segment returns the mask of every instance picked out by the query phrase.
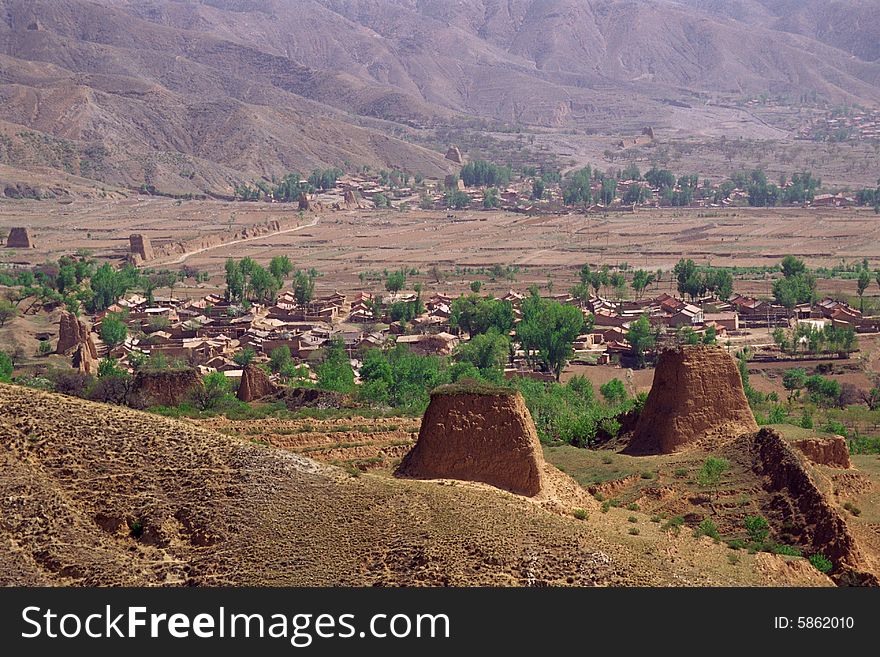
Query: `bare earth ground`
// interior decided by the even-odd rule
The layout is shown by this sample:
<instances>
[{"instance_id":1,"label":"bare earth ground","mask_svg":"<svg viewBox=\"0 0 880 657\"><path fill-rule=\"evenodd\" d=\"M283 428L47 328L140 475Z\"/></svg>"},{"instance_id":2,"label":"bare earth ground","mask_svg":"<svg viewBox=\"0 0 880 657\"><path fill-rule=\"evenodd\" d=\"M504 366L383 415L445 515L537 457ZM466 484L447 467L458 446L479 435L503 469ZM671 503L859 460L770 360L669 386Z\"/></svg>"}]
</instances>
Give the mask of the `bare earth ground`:
<instances>
[{"instance_id":1,"label":"bare earth ground","mask_svg":"<svg viewBox=\"0 0 880 657\"><path fill-rule=\"evenodd\" d=\"M735 266L772 266L788 253L804 258L812 268L868 258L875 266L880 258L880 223L873 211L862 209L645 209L635 213L581 214L534 216L494 211L441 212L364 210L300 215L294 204L239 203L212 201L174 201L147 196L98 202L81 200L65 205L54 202L0 201L0 229L29 225L37 248L30 251L1 250L0 262L36 264L85 247L100 257L124 258L130 233L145 233L155 245L214 234L227 234L249 226L279 219L285 228L317 221L315 226L210 249L182 258L178 256L149 263L153 267L189 265L213 274L212 282L197 289L176 288L182 294L197 295L221 285L225 258L250 256L263 263L278 254L289 255L297 267L316 267L322 274L318 291L380 289L381 283L360 280L358 274L405 266L417 268L428 288L454 293L463 291L474 277L484 280L484 291L497 292L553 281L554 291L565 291L573 282L577 271L585 262L669 270L682 256L704 264ZM488 280L487 274L453 275L455 268L487 268L496 265L521 267L513 279ZM764 277L753 277L736 283L737 292L768 295L771 282ZM820 291L855 294L855 281L821 280ZM435 264L447 275L442 283L435 283L426 273ZM657 289L671 289L668 277ZM867 295L877 294L872 285Z\"/></svg>"},{"instance_id":2,"label":"bare earth ground","mask_svg":"<svg viewBox=\"0 0 880 657\"><path fill-rule=\"evenodd\" d=\"M484 486L463 483L398 480L381 471L355 477L292 452L138 412L0 384L0 435L4 476L0 481L0 583L80 585L261 585L479 585L694 585L829 584L827 579L780 558L744 554L735 564L728 557L729 549L686 532L671 536L638 512L640 535L629 534L632 525L619 508L605 515L592 510L587 521L549 511L531 501Z\"/></svg>"}]
</instances>

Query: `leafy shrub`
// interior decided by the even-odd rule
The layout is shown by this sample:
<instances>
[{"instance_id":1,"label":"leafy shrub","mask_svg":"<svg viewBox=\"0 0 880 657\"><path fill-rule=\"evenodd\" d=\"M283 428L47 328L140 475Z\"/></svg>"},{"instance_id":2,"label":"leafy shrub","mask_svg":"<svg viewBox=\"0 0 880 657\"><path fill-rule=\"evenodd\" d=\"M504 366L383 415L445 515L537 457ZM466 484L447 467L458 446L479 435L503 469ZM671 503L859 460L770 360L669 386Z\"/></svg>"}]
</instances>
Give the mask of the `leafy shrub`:
<instances>
[{"instance_id":1,"label":"leafy shrub","mask_svg":"<svg viewBox=\"0 0 880 657\"><path fill-rule=\"evenodd\" d=\"M716 540L720 539L717 526L710 518L705 518L694 532L695 536L707 536Z\"/></svg>"},{"instance_id":2,"label":"leafy shrub","mask_svg":"<svg viewBox=\"0 0 880 657\"><path fill-rule=\"evenodd\" d=\"M665 532L669 532L676 535L680 532L681 528L684 524L684 518L680 516L676 516L666 521L666 522L661 525L661 530Z\"/></svg>"},{"instance_id":3,"label":"leafy shrub","mask_svg":"<svg viewBox=\"0 0 880 657\"><path fill-rule=\"evenodd\" d=\"M629 528L628 533L631 535L639 535L640 531L638 527L633 527Z\"/></svg>"},{"instance_id":4,"label":"leafy shrub","mask_svg":"<svg viewBox=\"0 0 880 657\"><path fill-rule=\"evenodd\" d=\"M636 503L632 503L628 504L626 508L631 511L638 511L640 510L640 506Z\"/></svg>"},{"instance_id":5,"label":"leafy shrub","mask_svg":"<svg viewBox=\"0 0 880 657\"><path fill-rule=\"evenodd\" d=\"M635 516L632 515L628 517L628 522L632 523L636 523L638 522L638 518Z\"/></svg>"},{"instance_id":6,"label":"leafy shrub","mask_svg":"<svg viewBox=\"0 0 880 657\"><path fill-rule=\"evenodd\" d=\"M585 509L581 508L577 508L572 511L574 517L579 520L588 520L588 513Z\"/></svg>"},{"instance_id":7,"label":"leafy shrub","mask_svg":"<svg viewBox=\"0 0 880 657\"><path fill-rule=\"evenodd\" d=\"M850 502L846 502L843 506L845 510L849 511L852 515L857 516L861 515L861 510Z\"/></svg>"},{"instance_id":8,"label":"leafy shrub","mask_svg":"<svg viewBox=\"0 0 880 657\"><path fill-rule=\"evenodd\" d=\"M749 536L752 541L759 544L763 544L766 540L769 534L769 525L764 517L758 516L747 516L744 521L744 525Z\"/></svg>"},{"instance_id":9,"label":"leafy shrub","mask_svg":"<svg viewBox=\"0 0 880 657\"><path fill-rule=\"evenodd\" d=\"M779 544L781 545L774 545L771 551L776 554L788 556L799 557L803 556L801 550L793 546L785 545Z\"/></svg>"},{"instance_id":10,"label":"leafy shrub","mask_svg":"<svg viewBox=\"0 0 880 657\"><path fill-rule=\"evenodd\" d=\"M826 557L820 553L816 553L809 557L809 561L816 569L825 574L828 574L833 568L833 563Z\"/></svg>"}]
</instances>

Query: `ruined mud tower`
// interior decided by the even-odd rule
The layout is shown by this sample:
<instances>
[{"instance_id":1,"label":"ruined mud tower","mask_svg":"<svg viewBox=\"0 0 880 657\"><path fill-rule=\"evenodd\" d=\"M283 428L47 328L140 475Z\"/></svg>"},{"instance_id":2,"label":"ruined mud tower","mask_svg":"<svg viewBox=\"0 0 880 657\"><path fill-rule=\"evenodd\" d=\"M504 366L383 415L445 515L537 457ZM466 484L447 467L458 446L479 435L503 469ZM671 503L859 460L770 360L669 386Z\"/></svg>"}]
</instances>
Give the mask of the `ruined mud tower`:
<instances>
[{"instance_id":1,"label":"ruined mud tower","mask_svg":"<svg viewBox=\"0 0 880 657\"><path fill-rule=\"evenodd\" d=\"M26 249L35 248L29 232L29 229L25 227L14 227L11 228L5 244L6 248L24 248Z\"/></svg>"},{"instance_id":2,"label":"ruined mud tower","mask_svg":"<svg viewBox=\"0 0 880 657\"><path fill-rule=\"evenodd\" d=\"M756 431L758 427L747 401L738 369L733 358L719 346L683 346L662 352L658 360L652 387L626 452L634 454L672 453L691 443L709 438L724 439Z\"/></svg>"},{"instance_id":3,"label":"ruined mud tower","mask_svg":"<svg viewBox=\"0 0 880 657\"><path fill-rule=\"evenodd\" d=\"M154 253L149 238L141 234L132 234L129 238L129 261L133 264L140 264L154 258Z\"/></svg>"},{"instance_id":4,"label":"ruined mud tower","mask_svg":"<svg viewBox=\"0 0 880 657\"><path fill-rule=\"evenodd\" d=\"M428 479L451 479L481 482L518 494L531 497L540 494L544 486L543 476L544 460L536 429L520 392L500 388L450 385L439 388L432 393L430 403L423 419L417 443L404 458L397 472L399 476Z\"/></svg>"}]
</instances>

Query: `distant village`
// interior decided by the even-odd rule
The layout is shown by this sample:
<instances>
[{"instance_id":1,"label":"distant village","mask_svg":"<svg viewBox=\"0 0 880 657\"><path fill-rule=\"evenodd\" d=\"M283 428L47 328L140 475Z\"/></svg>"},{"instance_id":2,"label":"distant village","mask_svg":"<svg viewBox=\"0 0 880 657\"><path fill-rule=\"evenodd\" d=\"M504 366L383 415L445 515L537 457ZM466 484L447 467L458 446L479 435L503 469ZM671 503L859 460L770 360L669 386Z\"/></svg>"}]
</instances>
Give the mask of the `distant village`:
<instances>
[{"instance_id":1,"label":"distant village","mask_svg":"<svg viewBox=\"0 0 880 657\"><path fill-rule=\"evenodd\" d=\"M235 361L235 354L247 349L253 350L256 363L269 361L270 354L279 347L287 347L294 361L305 369L308 378L315 379L312 369L321 350L332 340L343 342L356 374L361 364L359 358L369 349L404 344L417 354L447 356L471 337L450 325L454 297L437 293L422 299L424 311L408 322L392 321L387 311L395 302L413 303L421 293L401 292L385 295L379 304L371 293L360 292L350 297L338 292L298 305L293 292L285 290L269 305L253 304L246 310L215 294L188 300L156 296L151 303L142 295L131 293L95 316L90 335L76 335L78 320L63 317L57 353L73 353L73 366L88 374L95 374L99 360L107 356L118 360L118 366L133 370L132 362L157 357L170 364L182 363L204 375L215 371L236 379L243 375L243 367ZM579 307L592 326L574 342L573 364L594 365L627 363L633 352L627 334L633 322L645 315L661 337L655 348L676 339L684 327L701 337L710 331L719 344L748 335L749 328L789 327L801 322L817 329L829 326L850 328L859 333L880 331L880 320L863 318L861 313L847 304L827 298L815 304L802 304L792 311L767 301L736 295L724 302L710 297L693 304L665 293L653 298L634 301L614 301L595 295L583 302L567 294L551 295L559 302ZM100 342L102 320L110 316L123 318L129 332L124 342L110 348ZM530 367L523 353L515 351L505 369L505 377L524 376L552 381L552 375ZM520 304L530 292L511 290L501 298L511 304L516 322L521 317ZM764 354L773 358L781 355L776 347L764 345ZM77 348L77 343L94 345Z\"/></svg>"}]
</instances>

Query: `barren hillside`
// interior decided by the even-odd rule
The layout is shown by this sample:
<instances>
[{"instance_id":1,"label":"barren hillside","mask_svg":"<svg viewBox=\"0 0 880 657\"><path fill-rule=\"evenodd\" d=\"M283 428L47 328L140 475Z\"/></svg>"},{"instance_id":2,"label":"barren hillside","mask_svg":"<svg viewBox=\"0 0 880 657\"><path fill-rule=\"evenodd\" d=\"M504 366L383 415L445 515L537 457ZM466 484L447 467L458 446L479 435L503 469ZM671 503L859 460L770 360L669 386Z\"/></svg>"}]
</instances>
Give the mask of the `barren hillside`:
<instances>
[{"instance_id":1,"label":"barren hillside","mask_svg":"<svg viewBox=\"0 0 880 657\"><path fill-rule=\"evenodd\" d=\"M596 512L586 521L551 512L532 501L478 484L400 480L371 473L356 477L288 451L207 431L191 425L138 412L0 384L0 460L4 475L0 481L0 584L124 585L334 585L530 585L537 584L614 585L718 585L775 583L828 584L827 580L774 556L772 572L766 568L767 555L746 555L737 565L728 564L726 547L684 533L675 537L647 527L643 536L627 535L627 523Z\"/></svg>"},{"instance_id":2,"label":"barren hillside","mask_svg":"<svg viewBox=\"0 0 880 657\"><path fill-rule=\"evenodd\" d=\"M710 102L766 92L796 96L809 92L830 102L880 102L876 2L793 3L745 0L736 3L602 0L483 0L476 2L401 0L210 0L181 2L168 0L0 0L0 163L26 169L43 166L111 184L129 186L152 185L165 192L229 194L235 181L327 166L396 167L439 177L447 170L441 154L415 145L414 133L438 126L463 125L475 119L561 129L628 130L644 124L674 124L683 108L696 121Z\"/></svg>"}]
</instances>

